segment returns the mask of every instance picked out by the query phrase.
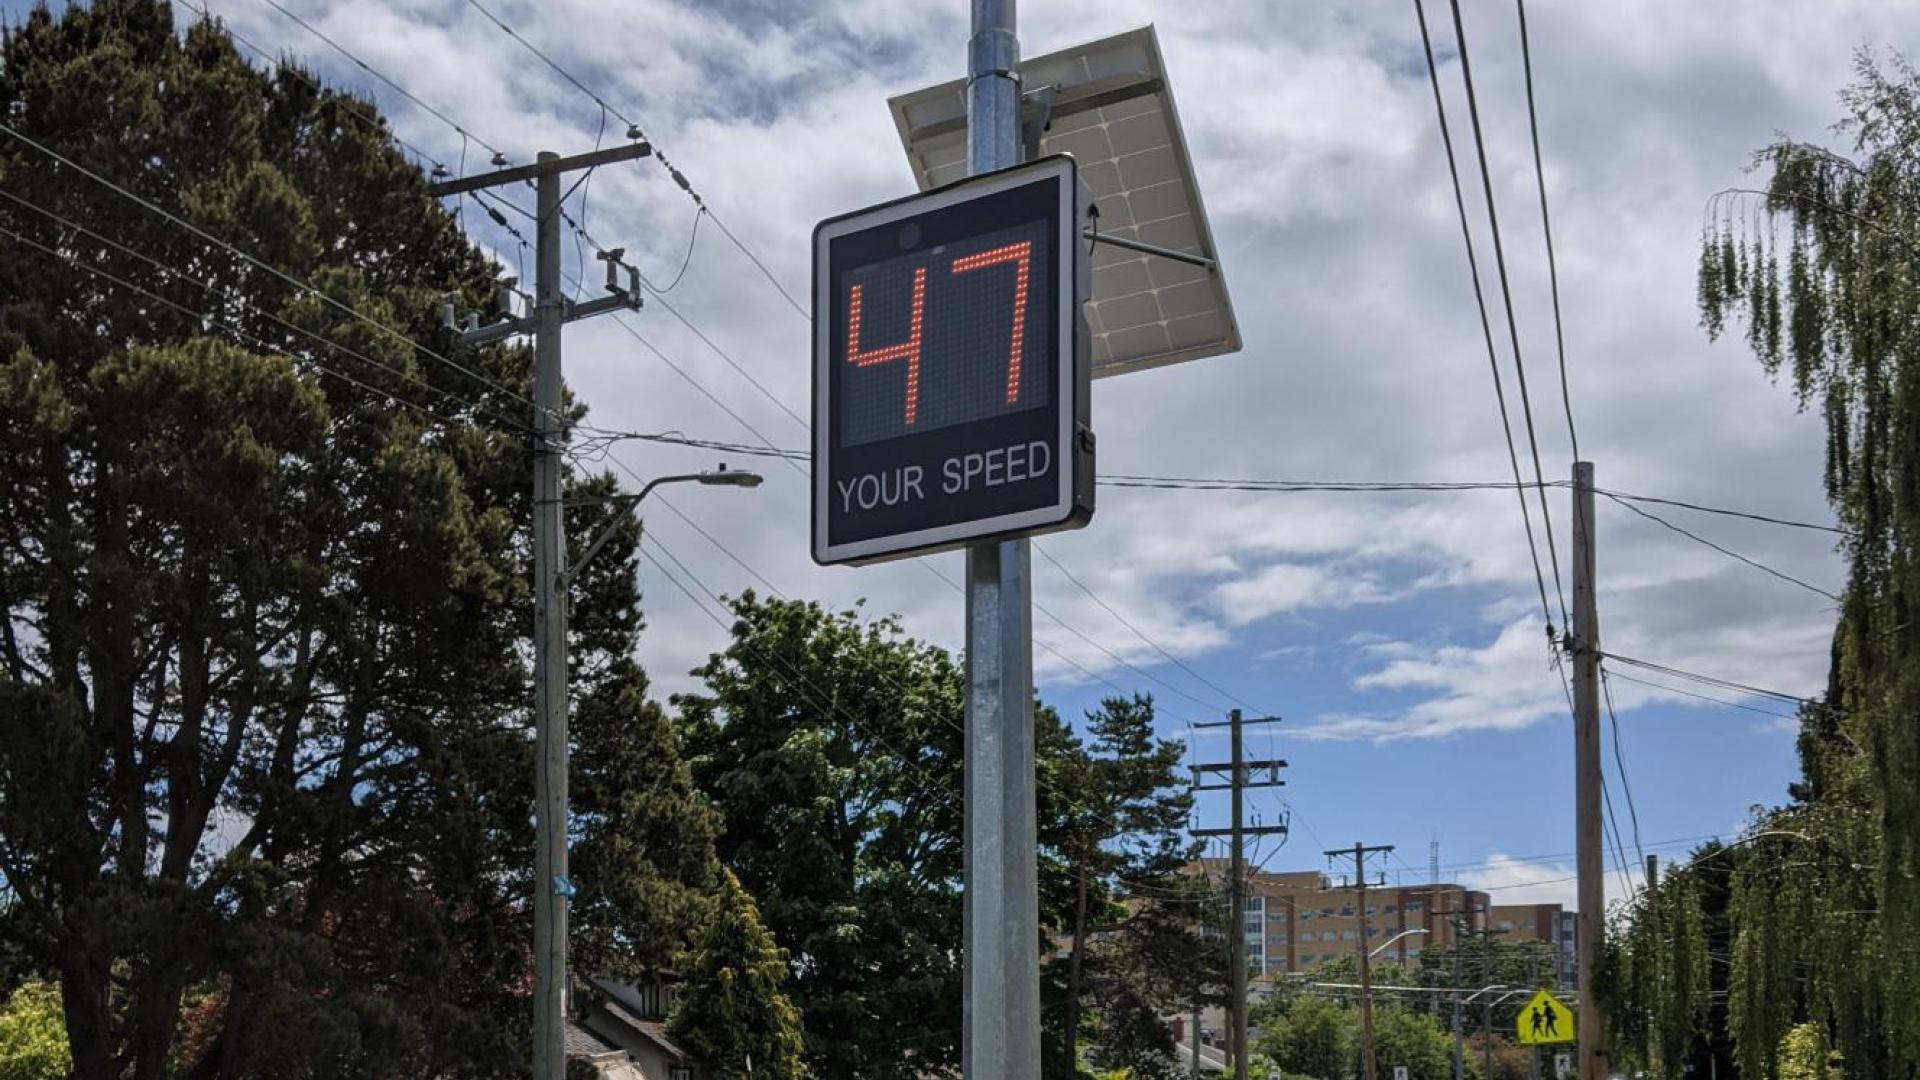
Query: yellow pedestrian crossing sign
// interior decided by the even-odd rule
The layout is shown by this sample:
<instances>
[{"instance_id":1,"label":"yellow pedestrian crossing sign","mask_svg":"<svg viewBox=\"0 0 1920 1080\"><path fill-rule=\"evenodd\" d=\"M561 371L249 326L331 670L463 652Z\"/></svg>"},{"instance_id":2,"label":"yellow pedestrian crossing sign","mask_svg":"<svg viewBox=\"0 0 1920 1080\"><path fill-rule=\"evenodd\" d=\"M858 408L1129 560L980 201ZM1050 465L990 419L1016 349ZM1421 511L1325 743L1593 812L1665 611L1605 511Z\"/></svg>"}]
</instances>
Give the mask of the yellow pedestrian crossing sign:
<instances>
[{"instance_id":1,"label":"yellow pedestrian crossing sign","mask_svg":"<svg viewBox=\"0 0 1920 1080\"><path fill-rule=\"evenodd\" d=\"M1536 994L1520 1012L1517 1019L1517 1036L1520 1043L1530 1045L1570 1043L1575 1039L1574 1018L1570 1009L1559 1001L1548 991L1543 989Z\"/></svg>"}]
</instances>

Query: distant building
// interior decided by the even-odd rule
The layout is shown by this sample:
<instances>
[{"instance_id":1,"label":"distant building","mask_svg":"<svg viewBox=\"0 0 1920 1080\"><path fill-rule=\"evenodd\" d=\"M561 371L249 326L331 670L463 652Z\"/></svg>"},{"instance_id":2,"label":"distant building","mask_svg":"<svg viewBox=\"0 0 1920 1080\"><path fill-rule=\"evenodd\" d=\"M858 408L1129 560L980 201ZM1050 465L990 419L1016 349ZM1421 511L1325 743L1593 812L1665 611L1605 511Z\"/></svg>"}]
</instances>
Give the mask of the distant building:
<instances>
[{"instance_id":1,"label":"distant building","mask_svg":"<svg viewBox=\"0 0 1920 1080\"><path fill-rule=\"evenodd\" d=\"M1374 965L1416 967L1424 950L1455 945L1460 927L1472 931L1491 928L1499 940L1550 942L1556 946L1556 973L1569 986L1573 962L1572 916L1557 905L1491 905L1489 894L1454 884L1369 886L1365 891L1365 935L1369 951L1386 947L1373 958ZM1248 964L1258 984L1344 957L1356 957L1363 932L1360 891L1316 871L1276 872L1255 871L1250 876L1246 910ZM1190 865L1189 870L1224 880L1229 865L1226 859L1205 859Z\"/></svg>"}]
</instances>

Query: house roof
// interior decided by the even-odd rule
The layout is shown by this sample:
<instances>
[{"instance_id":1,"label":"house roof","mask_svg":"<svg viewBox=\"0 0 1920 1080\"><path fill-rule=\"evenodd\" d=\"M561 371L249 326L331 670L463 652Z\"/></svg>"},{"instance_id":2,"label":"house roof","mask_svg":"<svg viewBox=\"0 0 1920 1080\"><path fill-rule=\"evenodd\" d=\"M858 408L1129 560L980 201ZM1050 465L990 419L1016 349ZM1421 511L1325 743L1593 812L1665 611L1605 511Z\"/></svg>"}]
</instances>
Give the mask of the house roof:
<instances>
[{"instance_id":1,"label":"house roof","mask_svg":"<svg viewBox=\"0 0 1920 1080\"><path fill-rule=\"evenodd\" d=\"M564 1025L563 1038L564 1051L567 1057L578 1057L596 1060L613 1057L624 1059L626 1055L625 1051L611 1045L589 1030L569 1019Z\"/></svg>"},{"instance_id":2,"label":"house roof","mask_svg":"<svg viewBox=\"0 0 1920 1080\"><path fill-rule=\"evenodd\" d=\"M608 1016L652 1042L675 1061L690 1063L693 1059L667 1036L664 1022L642 1019L616 1000L607 1000L600 1005Z\"/></svg>"}]
</instances>

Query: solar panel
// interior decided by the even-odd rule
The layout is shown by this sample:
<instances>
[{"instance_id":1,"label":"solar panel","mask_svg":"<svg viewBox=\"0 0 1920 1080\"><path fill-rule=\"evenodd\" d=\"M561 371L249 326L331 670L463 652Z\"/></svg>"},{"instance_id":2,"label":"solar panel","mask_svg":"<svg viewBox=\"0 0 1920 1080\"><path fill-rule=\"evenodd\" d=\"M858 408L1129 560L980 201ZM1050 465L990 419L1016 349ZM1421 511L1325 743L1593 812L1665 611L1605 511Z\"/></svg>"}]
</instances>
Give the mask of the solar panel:
<instances>
[{"instance_id":1,"label":"solar panel","mask_svg":"<svg viewBox=\"0 0 1920 1080\"><path fill-rule=\"evenodd\" d=\"M1202 257L1211 265L1201 266L1110 244L1095 244L1093 299L1087 307L1095 378L1236 352L1242 344L1152 25L1109 38L1021 61L1022 86L1029 96L1048 87L1053 93L1048 126L1039 143L1039 154L1072 153L1099 209L1098 233ZM965 80L956 80L891 98L889 103L917 184L926 191L966 176ZM1036 111L1037 101L1024 105L1027 116Z\"/></svg>"}]
</instances>

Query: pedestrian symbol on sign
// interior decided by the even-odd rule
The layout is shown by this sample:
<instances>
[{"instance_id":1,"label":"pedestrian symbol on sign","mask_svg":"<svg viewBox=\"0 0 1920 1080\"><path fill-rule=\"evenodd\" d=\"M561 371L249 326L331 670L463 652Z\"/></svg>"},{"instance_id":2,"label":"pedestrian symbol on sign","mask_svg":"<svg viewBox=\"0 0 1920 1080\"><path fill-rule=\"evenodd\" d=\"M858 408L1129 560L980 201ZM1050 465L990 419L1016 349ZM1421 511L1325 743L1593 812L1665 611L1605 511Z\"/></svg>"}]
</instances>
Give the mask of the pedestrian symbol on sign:
<instances>
[{"instance_id":1,"label":"pedestrian symbol on sign","mask_svg":"<svg viewBox=\"0 0 1920 1080\"><path fill-rule=\"evenodd\" d=\"M1407 1066L1403 1065L1396 1065L1393 1069L1393 1080L1409 1080L1409 1070Z\"/></svg>"},{"instance_id":2,"label":"pedestrian symbol on sign","mask_svg":"<svg viewBox=\"0 0 1920 1080\"><path fill-rule=\"evenodd\" d=\"M1529 1045L1565 1043L1574 1041L1574 1023L1571 1011L1548 991L1541 989L1519 1013L1516 1025L1518 1042Z\"/></svg>"}]
</instances>

